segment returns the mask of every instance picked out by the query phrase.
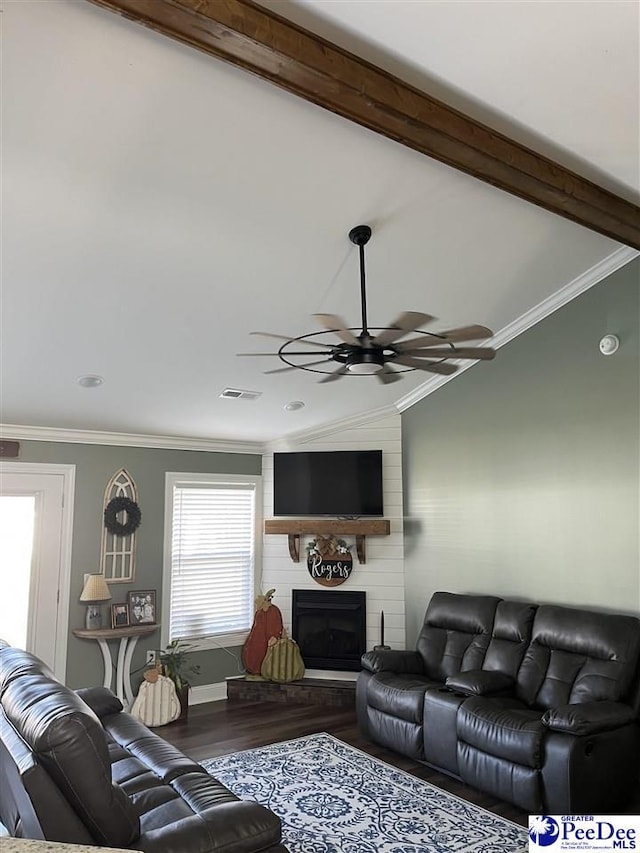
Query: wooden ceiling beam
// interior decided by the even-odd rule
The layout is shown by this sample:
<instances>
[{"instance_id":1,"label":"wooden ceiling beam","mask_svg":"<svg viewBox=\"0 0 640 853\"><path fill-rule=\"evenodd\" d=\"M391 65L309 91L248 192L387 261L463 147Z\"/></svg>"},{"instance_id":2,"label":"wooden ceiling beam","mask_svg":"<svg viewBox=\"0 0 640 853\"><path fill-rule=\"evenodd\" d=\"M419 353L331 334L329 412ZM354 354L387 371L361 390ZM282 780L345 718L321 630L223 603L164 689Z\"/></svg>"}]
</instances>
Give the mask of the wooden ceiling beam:
<instances>
[{"instance_id":1,"label":"wooden ceiling beam","mask_svg":"<svg viewBox=\"0 0 640 853\"><path fill-rule=\"evenodd\" d=\"M255 74L292 93L452 167L597 232L640 250L640 207L624 199L433 98L384 71L304 29L247 0L90 0L145 26Z\"/></svg>"}]
</instances>

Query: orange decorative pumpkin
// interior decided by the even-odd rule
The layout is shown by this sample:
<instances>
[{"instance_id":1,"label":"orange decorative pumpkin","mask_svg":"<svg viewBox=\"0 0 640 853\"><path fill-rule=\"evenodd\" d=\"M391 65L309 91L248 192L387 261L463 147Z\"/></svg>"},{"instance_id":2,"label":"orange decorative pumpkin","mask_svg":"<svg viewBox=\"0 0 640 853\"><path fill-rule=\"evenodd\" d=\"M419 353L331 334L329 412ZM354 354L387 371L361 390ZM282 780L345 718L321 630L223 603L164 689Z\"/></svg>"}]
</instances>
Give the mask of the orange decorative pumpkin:
<instances>
[{"instance_id":1,"label":"orange decorative pumpkin","mask_svg":"<svg viewBox=\"0 0 640 853\"><path fill-rule=\"evenodd\" d=\"M242 650L242 661L245 668L248 673L260 675L262 664L267 652L269 640L273 638L279 639L283 632L283 624L281 610L271 602L275 589L271 589L264 595L257 596L255 603L255 615L251 630Z\"/></svg>"}]
</instances>

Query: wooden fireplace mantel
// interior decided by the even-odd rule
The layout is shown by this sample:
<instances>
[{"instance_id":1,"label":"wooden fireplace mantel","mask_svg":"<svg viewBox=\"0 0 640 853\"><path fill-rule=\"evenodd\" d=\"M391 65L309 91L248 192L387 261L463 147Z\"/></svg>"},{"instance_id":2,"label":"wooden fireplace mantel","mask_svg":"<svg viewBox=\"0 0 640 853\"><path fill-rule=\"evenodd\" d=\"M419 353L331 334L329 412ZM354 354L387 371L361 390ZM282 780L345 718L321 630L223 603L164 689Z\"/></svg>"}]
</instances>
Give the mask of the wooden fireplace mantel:
<instances>
[{"instance_id":1,"label":"wooden fireplace mantel","mask_svg":"<svg viewBox=\"0 0 640 853\"><path fill-rule=\"evenodd\" d=\"M390 534L390 521L385 519L348 520L332 519L267 519L264 523L264 534L284 534L288 536L289 553L294 562L300 562L300 535L354 535L356 540L356 551L360 564L366 563L366 535L386 536Z\"/></svg>"}]
</instances>

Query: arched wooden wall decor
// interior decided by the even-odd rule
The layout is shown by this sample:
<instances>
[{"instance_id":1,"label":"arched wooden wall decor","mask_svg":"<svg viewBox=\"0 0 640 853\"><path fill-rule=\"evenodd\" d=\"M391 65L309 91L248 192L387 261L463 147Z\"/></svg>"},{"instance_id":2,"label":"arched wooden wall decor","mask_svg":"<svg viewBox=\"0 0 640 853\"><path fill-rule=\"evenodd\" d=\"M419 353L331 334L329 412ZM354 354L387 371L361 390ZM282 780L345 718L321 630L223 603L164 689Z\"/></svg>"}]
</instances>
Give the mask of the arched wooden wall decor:
<instances>
[{"instance_id":1,"label":"arched wooden wall decor","mask_svg":"<svg viewBox=\"0 0 640 853\"><path fill-rule=\"evenodd\" d=\"M136 534L135 529L124 535L112 532L107 528L137 527L139 523L138 496L137 488L130 474L123 467L112 476L105 490L103 504L103 520L101 550L101 571L108 583L133 582L135 574L135 556ZM112 505L113 499L125 499L134 503L134 513L128 513L125 508L117 512L109 525L105 523L105 514L110 506L115 508L120 501ZM130 523L136 520L135 510L137 510L137 524Z\"/></svg>"}]
</instances>

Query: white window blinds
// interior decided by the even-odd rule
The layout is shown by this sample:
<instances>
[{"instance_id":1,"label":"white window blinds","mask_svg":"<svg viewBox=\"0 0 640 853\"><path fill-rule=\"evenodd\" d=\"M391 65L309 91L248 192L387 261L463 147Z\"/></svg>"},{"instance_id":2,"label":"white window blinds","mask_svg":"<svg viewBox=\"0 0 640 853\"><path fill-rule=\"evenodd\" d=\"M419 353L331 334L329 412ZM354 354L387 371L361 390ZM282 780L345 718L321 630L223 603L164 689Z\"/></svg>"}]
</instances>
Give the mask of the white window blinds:
<instances>
[{"instance_id":1,"label":"white window blinds","mask_svg":"<svg viewBox=\"0 0 640 853\"><path fill-rule=\"evenodd\" d=\"M214 482L183 483L174 482L172 492L172 529L170 563L170 639L197 639L249 631L253 617L253 608L256 514L256 481L240 483Z\"/></svg>"}]
</instances>

